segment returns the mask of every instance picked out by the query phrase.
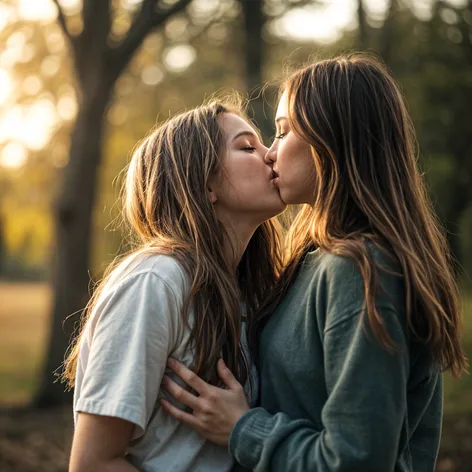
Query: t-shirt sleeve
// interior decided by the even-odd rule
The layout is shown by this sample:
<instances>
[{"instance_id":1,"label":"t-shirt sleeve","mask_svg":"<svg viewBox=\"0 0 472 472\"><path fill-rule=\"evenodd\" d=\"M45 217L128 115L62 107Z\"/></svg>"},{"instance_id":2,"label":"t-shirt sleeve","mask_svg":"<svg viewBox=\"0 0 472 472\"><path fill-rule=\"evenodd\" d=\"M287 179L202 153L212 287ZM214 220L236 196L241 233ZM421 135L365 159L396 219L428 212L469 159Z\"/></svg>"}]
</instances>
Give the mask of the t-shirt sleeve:
<instances>
[{"instance_id":1,"label":"t-shirt sleeve","mask_svg":"<svg viewBox=\"0 0 472 472\"><path fill-rule=\"evenodd\" d=\"M75 411L121 418L135 424L133 439L142 435L155 409L161 382L166 366L167 360L174 347L177 331L176 324L179 320L181 307L174 290L154 272L149 271L131 275L102 297L90 321L91 335L88 340L89 354L78 398L75 407Z\"/></svg>"}]
</instances>

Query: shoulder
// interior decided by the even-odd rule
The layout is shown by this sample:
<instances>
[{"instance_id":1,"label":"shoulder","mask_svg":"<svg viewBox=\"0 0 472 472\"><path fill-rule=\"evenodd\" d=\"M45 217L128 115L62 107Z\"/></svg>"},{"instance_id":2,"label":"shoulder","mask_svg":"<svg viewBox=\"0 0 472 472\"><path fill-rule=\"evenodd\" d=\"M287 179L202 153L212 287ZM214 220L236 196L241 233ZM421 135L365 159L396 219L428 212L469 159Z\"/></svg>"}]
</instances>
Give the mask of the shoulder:
<instances>
[{"instance_id":1,"label":"shoulder","mask_svg":"<svg viewBox=\"0 0 472 472\"><path fill-rule=\"evenodd\" d=\"M319 250L309 254L308 262L312 267L312 273L314 277L338 284L344 285L355 284L364 281L364 276L358 261L346 254L336 251L331 252ZM368 243L363 260L368 261L367 267L377 277L381 284L387 283L389 284L398 285L403 279L400 265L392 253L384 249L383 250Z\"/></svg>"},{"instance_id":2,"label":"shoulder","mask_svg":"<svg viewBox=\"0 0 472 472\"><path fill-rule=\"evenodd\" d=\"M349 288L358 290L363 284L363 278L358 264L351 258L343 255L339 255L322 249L317 250L308 254L303 264L303 270L311 281L311 285L316 288L318 295L322 292L327 291L344 291Z\"/></svg>"},{"instance_id":3,"label":"shoulder","mask_svg":"<svg viewBox=\"0 0 472 472\"><path fill-rule=\"evenodd\" d=\"M354 261L351 258L326 251L320 249L311 255L311 263L313 266L313 274L329 279L345 279L347 275L356 277L360 275L358 267Z\"/></svg>"},{"instance_id":4,"label":"shoulder","mask_svg":"<svg viewBox=\"0 0 472 472\"><path fill-rule=\"evenodd\" d=\"M96 333L97 329L112 332L123 330L137 329L141 326L148 330L149 334L166 331L176 333L181 325L182 311L186 296L187 282L185 274L177 260L166 255L141 253L133 254L127 257L114 268L99 290L88 321L90 333Z\"/></svg>"},{"instance_id":5,"label":"shoulder","mask_svg":"<svg viewBox=\"0 0 472 472\"><path fill-rule=\"evenodd\" d=\"M184 298L188 290L188 279L181 264L173 257L166 255L156 253L144 252L139 252L129 256L122 261L115 267L106 283L105 292L114 292L124 290L130 287L140 285L165 285L172 291L177 298Z\"/></svg>"},{"instance_id":6,"label":"shoulder","mask_svg":"<svg viewBox=\"0 0 472 472\"><path fill-rule=\"evenodd\" d=\"M339 319L361 313L365 310L366 276L373 274L375 283L375 300L376 306L396 313L404 311L405 303L404 279L401 274L400 265L388 251L368 245L366 255L369 261L368 269L364 274L357 261L347 255L319 250L309 254L305 262L310 273L312 290L319 313L324 313L335 322Z\"/></svg>"}]
</instances>

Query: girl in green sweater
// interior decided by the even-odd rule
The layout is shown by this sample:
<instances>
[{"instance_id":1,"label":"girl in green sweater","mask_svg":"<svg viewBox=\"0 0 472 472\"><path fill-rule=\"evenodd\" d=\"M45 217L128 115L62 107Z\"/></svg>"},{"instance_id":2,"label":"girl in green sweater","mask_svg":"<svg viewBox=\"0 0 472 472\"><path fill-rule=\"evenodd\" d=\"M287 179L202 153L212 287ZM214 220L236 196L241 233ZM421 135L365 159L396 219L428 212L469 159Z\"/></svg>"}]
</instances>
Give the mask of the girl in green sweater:
<instances>
[{"instance_id":1,"label":"girl in green sweater","mask_svg":"<svg viewBox=\"0 0 472 472\"><path fill-rule=\"evenodd\" d=\"M468 364L460 343L460 303L446 240L427 197L423 178L417 166L414 133L400 90L383 65L371 57L353 54L315 63L294 73L284 84L276 116L277 135L265 158L272 166L283 202L303 205L288 233L286 268L274 292L250 323L249 334L257 352L260 378L260 407L249 409L241 387L220 359L218 369L226 390L209 385L172 359L169 366L200 395L196 396L165 377L164 386L193 412L184 412L163 401L167 411L217 444L229 444L229 450L241 466L254 471L379 472L433 472L439 446L442 412L441 371L448 370L458 376Z\"/></svg>"}]
</instances>

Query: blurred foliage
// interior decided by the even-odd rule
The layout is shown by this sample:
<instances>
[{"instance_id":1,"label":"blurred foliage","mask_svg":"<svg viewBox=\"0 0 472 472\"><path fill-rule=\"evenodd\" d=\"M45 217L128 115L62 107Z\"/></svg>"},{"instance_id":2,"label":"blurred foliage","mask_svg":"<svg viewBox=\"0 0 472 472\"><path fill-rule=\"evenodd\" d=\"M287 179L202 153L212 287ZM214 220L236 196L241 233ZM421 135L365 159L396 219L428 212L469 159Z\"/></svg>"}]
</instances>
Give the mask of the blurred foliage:
<instances>
[{"instance_id":1,"label":"blurred foliage","mask_svg":"<svg viewBox=\"0 0 472 472\"><path fill-rule=\"evenodd\" d=\"M311 41L299 42L276 33L276 20L289 6L311 2L300 0L264 0L264 38L265 46L263 80L268 81L265 109L270 128L273 117L278 81L286 71L301 64L348 50L363 49L381 54L404 90L417 132L420 151L420 159L436 209L447 226L453 249L468 272L472 274L472 167L469 131L472 115L472 1L463 2L463 7L435 0L431 16L418 18L408 6L408 0L389 0L386 18L381 20L363 9L363 1L357 0L359 28L346 31L337 42L326 45ZM7 69L14 80L10 99L0 106L0 118L16 127L13 140L6 139L0 127L0 153L28 157L23 165L16 167L0 166L0 277L16 280L47 280L50 275L51 254L54 247L51 210L63 169L67 163L69 138L77 107L71 56L58 25L52 20L27 20L11 13L18 2L3 0L0 4L0 26L5 16L6 22L0 30L0 70ZM109 260L122 250L119 192L121 174L136 143L158 122L178 111L195 106L218 91L235 89L245 93L244 52L245 43L241 15L241 0L205 0L193 3L187 14L171 19L163 30L148 36L139 52L116 84L113 102L108 112L104 157L100 171L99 195L95 209L92 275L99 276ZM20 295L7 283L3 288L2 298L4 346L13 348L0 359L8 359L7 372L12 392L2 392L4 398L24 401L31 395L38 363L45 343L46 319L49 307L49 289L40 285ZM466 376L459 383L446 376L445 407L447 412L442 457L437 470L470 470L470 461L454 459L469 449L472 438L470 415L471 376ZM129 25L137 1L115 0L112 41L119 41ZM472 297L464 295L466 351L472 352ZM68 0L67 19L69 27L76 33L81 29L80 11ZM41 134L35 130L34 121L50 120L49 132ZM33 112L22 129L20 105ZM19 325L23 312L28 315L27 329Z\"/></svg>"},{"instance_id":2,"label":"blurred foliage","mask_svg":"<svg viewBox=\"0 0 472 472\"><path fill-rule=\"evenodd\" d=\"M472 243L468 237L472 224L472 160L469 156L469 124L472 119L472 53L471 40L472 8L456 7L437 1L431 19L421 20L405 5L391 11L383 23L368 17L363 42L369 51L384 52L386 61L404 89L417 131L422 161L436 208L448 226L455 251L467 269L472 267ZM218 12L194 9L188 16L171 19L163 32L151 34L116 85L114 99L107 116L108 127L94 222L95 233L92 272L99 274L105 265L120 249L121 239L119 228L119 173L124 167L135 144L159 121L178 111L197 105L217 91L235 89L244 91L243 61L241 51L241 22L237 2L223 1ZM0 42L23 49L20 56L8 68L15 80L15 104L28 106L37 103L55 108L57 119L44 146L31 145L26 164L18 168L0 168L0 210L4 248L0 262L0 273L9 278L23 278L29 274L39 278L47 277L52 243L51 206L63 166L67 163L68 140L75 109L75 92L69 54L58 25L54 22L27 21L16 17L0 31ZM270 82L265 96L267 119L272 121L277 81L288 67L346 50L356 49L360 43L358 30L348 31L334 44L322 45L311 42L299 43L276 35L269 21L265 29L266 58L263 77ZM129 15L123 9L114 21L116 41L129 22ZM78 16L69 11L69 26L80 28ZM179 70L178 62L186 58L189 65ZM0 116L13 111L0 107ZM11 144L3 140L0 150ZM216 17L209 22L207 18L210 12ZM0 64L6 60L3 52ZM276 9L269 14L276 16Z\"/></svg>"}]
</instances>

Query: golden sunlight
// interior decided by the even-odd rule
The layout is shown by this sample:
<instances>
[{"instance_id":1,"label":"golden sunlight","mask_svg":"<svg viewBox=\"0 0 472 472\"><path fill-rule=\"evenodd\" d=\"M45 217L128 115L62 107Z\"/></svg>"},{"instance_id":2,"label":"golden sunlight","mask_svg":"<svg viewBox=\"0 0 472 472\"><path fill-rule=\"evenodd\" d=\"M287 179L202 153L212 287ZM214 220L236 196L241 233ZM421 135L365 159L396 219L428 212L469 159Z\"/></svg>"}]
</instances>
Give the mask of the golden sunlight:
<instances>
[{"instance_id":1,"label":"golden sunlight","mask_svg":"<svg viewBox=\"0 0 472 472\"><path fill-rule=\"evenodd\" d=\"M9 142L3 149L0 155L0 165L7 168L19 168L23 166L26 162L28 153L24 146L20 143L16 142Z\"/></svg>"},{"instance_id":2,"label":"golden sunlight","mask_svg":"<svg viewBox=\"0 0 472 472\"><path fill-rule=\"evenodd\" d=\"M57 9L53 2L49 0L18 0L18 9L20 16L26 20L41 21L48 22L56 18L57 13Z\"/></svg>"},{"instance_id":3,"label":"golden sunlight","mask_svg":"<svg viewBox=\"0 0 472 472\"><path fill-rule=\"evenodd\" d=\"M11 96L13 89L13 83L11 78L7 71L0 69L0 106L3 106Z\"/></svg>"}]
</instances>

